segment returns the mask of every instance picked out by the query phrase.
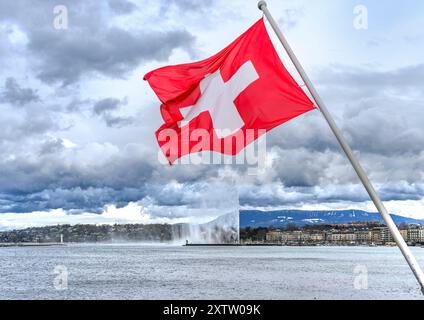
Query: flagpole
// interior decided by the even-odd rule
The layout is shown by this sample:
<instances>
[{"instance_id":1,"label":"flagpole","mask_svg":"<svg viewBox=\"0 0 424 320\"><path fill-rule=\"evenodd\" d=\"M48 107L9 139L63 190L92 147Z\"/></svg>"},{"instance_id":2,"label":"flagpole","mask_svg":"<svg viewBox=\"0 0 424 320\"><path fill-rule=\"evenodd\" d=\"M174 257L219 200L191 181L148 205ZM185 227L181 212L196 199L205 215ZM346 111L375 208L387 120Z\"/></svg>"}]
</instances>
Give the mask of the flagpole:
<instances>
[{"instance_id":1,"label":"flagpole","mask_svg":"<svg viewBox=\"0 0 424 320\"><path fill-rule=\"evenodd\" d=\"M395 241L413 272L421 287L421 291L424 293L424 274L419 265L416 259L409 248L393 220L385 207L376 191L365 172L341 132L320 96L284 36L269 11L265 1L260 1L258 4L259 9L263 12L282 44L316 103L318 109L324 117L354 169L376 207L377 208L390 231Z\"/></svg>"}]
</instances>

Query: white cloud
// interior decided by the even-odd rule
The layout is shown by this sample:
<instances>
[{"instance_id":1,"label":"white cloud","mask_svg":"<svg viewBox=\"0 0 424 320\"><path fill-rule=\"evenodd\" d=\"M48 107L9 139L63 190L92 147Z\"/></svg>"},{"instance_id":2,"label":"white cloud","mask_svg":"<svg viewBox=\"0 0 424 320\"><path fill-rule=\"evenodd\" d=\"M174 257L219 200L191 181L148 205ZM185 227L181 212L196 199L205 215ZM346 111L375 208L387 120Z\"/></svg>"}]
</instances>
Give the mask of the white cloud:
<instances>
[{"instance_id":1,"label":"white cloud","mask_svg":"<svg viewBox=\"0 0 424 320\"><path fill-rule=\"evenodd\" d=\"M77 147L77 144L76 144L70 140L68 139L63 138L62 141L62 145L67 149L71 149Z\"/></svg>"},{"instance_id":2,"label":"white cloud","mask_svg":"<svg viewBox=\"0 0 424 320\"><path fill-rule=\"evenodd\" d=\"M23 229L31 227L37 227L68 224L72 225L81 224L111 225L116 224L170 224L187 223L198 224L209 222L220 216L218 211L213 209L196 209L184 207L174 207L146 206L141 203L130 203L122 208L118 208L114 205L107 205L101 214L87 213L81 213L75 214L59 209L48 211L24 213L7 213L1 214L0 223L0 231L19 229ZM156 212L161 212L161 216L155 216ZM169 217L165 216L167 211L169 211Z\"/></svg>"}]
</instances>

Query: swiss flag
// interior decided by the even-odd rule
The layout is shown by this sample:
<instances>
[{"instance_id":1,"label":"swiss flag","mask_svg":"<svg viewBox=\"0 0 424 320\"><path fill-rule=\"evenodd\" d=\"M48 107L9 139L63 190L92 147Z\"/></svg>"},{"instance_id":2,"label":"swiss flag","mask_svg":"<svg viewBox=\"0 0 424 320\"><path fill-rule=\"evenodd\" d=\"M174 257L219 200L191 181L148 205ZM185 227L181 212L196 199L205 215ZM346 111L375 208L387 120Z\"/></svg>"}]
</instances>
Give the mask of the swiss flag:
<instances>
[{"instance_id":1,"label":"swiss flag","mask_svg":"<svg viewBox=\"0 0 424 320\"><path fill-rule=\"evenodd\" d=\"M314 105L283 65L269 37L263 19L260 20L221 52L205 60L198 62L160 68L144 76L162 103L161 112L165 124L156 133L159 144L171 164L187 154L205 151L213 151L231 155L236 155L248 145L270 130L298 116L314 109Z\"/></svg>"}]
</instances>

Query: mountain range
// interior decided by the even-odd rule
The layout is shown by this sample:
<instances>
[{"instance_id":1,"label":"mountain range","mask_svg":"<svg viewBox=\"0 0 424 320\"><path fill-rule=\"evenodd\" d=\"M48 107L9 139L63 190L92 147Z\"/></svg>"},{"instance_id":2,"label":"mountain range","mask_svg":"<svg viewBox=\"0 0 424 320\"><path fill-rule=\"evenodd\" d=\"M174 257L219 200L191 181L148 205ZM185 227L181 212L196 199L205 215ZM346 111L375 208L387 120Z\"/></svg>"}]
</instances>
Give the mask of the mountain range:
<instances>
[{"instance_id":1,"label":"mountain range","mask_svg":"<svg viewBox=\"0 0 424 320\"><path fill-rule=\"evenodd\" d=\"M325 211L312 211L290 210L270 211L248 210L242 210L240 213L240 228L253 227L253 228L264 227L272 227L281 228L291 224L301 227L308 225L344 224L352 222L384 222L379 213L374 213L357 210ZM394 222L398 225L402 223L411 224L419 224L424 225L424 220L419 220L396 215L392 215Z\"/></svg>"}]
</instances>

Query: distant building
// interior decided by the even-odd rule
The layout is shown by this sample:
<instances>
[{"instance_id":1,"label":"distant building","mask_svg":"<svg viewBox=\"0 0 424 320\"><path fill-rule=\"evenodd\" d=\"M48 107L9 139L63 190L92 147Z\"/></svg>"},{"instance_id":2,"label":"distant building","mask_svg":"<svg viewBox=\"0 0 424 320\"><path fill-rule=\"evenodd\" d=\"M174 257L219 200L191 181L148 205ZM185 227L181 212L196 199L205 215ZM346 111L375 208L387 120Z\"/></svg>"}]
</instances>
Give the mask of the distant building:
<instances>
[{"instance_id":1,"label":"distant building","mask_svg":"<svg viewBox=\"0 0 424 320\"><path fill-rule=\"evenodd\" d=\"M266 243L292 245L307 245L320 244L337 245L372 244L389 246L396 245L390 232L389 228L383 225L375 223L355 223L357 224L333 225L325 228L319 227L315 228L307 227L300 229L291 231L287 230L259 228L256 235L254 235L249 239L244 239L243 243ZM401 228L400 233L405 240L414 243L424 243L424 226L418 225L405 225Z\"/></svg>"},{"instance_id":2,"label":"distant building","mask_svg":"<svg viewBox=\"0 0 424 320\"><path fill-rule=\"evenodd\" d=\"M402 229L401 228L400 233L405 241L409 241L408 232L408 230L406 229Z\"/></svg>"},{"instance_id":3,"label":"distant building","mask_svg":"<svg viewBox=\"0 0 424 320\"><path fill-rule=\"evenodd\" d=\"M311 241L311 234L309 233L302 233L300 239L300 241L304 242L308 242Z\"/></svg>"},{"instance_id":4,"label":"distant building","mask_svg":"<svg viewBox=\"0 0 424 320\"><path fill-rule=\"evenodd\" d=\"M325 241L326 237L326 234L323 232L319 233L314 233L310 234L310 240L314 242L321 242Z\"/></svg>"},{"instance_id":5,"label":"distant building","mask_svg":"<svg viewBox=\"0 0 424 320\"><path fill-rule=\"evenodd\" d=\"M334 233L331 233L327 234L327 241L329 241L335 243L349 243L354 242L356 241L356 237L355 233L349 232L338 232Z\"/></svg>"},{"instance_id":6,"label":"distant building","mask_svg":"<svg viewBox=\"0 0 424 320\"><path fill-rule=\"evenodd\" d=\"M356 240L356 234L354 233L344 233L342 237L342 241L345 242L355 242Z\"/></svg>"},{"instance_id":7,"label":"distant building","mask_svg":"<svg viewBox=\"0 0 424 320\"><path fill-rule=\"evenodd\" d=\"M300 242L302 241L303 231L294 231L290 233L288 238L288 242Z\"/></svg>"},{"instance_id":8,"label":"distant building","mask_svg":"<svg viewBox=\"0 0 424 320\"><path fill-rule=\"evenodd\" d=\"M388 227L379 227L377 228L373 228L372 233L372 242L378 244L391 243L394 241L390 231Z\"/></svg>"},{"instance_id":9,"label":"distant building","mask_svg":"<svg viewBox=\"0 0 424 320\"><path fill-rule=\"evenodd\" d=\"M420 227L415 227L417 228L412 228L408 230L408 241L418 243L424 243L424 228Z\"/></svg>"},{"instance_id":10,"label":"distant building","mask_svg":"<svg viewBox=\"0 0 424 320\"><path fill-rule=\"evenodd\" d=\"M371 232L371 239L372 243L376 244L380 244L382 243L382 239L380 230L378 228L374 228Z\"/></svg>"},{"instance_id":11,"label":"distant building","mask_svg":"<svg viewBox=\"0 0 424 320\"><path fill-rule=\"evenodd\" d=\"M387 227L383 227L381 230L382 234L382 238L384 243L393 242L394 242L394 240L389 228Z\"/></svg>"},{"instance_id":12,"label":"distant building","mask_svg":"<svg viewBox=\"0 0 424 320\"><path fill-rule=\"evenodd\" d=\"M269 242L274 243L278 243L282 242L283 234L280 230L273 230L266 233L266 241Z\"/></svg>"},{"instance_id":13,"label":"distant building","mask_svg":"<svg viewBox=\"0 0 424 320\"><path fill-rule=\"evenodd\" d=\"M288 232L284 232L282 233L282 237L281 239L282 243L286 243L289 242L290 234L292 233Z\"/></svg>"},{"instance_id":14,"label":"distant building","mask_svg":"<svg viewBox=\"0 0 424 320\"><path fill-rule=\"evenodd\" d=\"M370 231L356 231L355 234L356 238L356 242L361 243L368 243L372 241L372 232Z\"/></svg>"},{"instance_id":15,"label":"distant building","mask_svg":"<svg viewBox=\"0 0 424 320\"><path fill-rule=\"evenodd\" d=\"M341 233L327 233L327 238L326 236L327 241L332 242L340 242L341 240Z\"/></svg>"}]
</instances>

